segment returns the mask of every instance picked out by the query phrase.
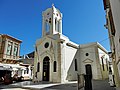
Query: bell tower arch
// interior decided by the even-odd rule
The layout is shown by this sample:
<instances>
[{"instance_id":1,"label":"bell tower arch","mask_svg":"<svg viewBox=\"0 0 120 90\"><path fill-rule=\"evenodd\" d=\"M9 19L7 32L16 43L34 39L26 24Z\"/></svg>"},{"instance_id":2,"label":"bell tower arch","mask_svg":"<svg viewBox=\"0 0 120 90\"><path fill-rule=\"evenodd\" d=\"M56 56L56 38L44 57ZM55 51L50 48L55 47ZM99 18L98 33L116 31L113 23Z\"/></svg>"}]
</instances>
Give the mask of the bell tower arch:
<instances>
[{"instance_id":1,"label":"bell tower arch","mask_svg":"<svg viewBox=\"0 0 120 90\"><path fill-rule=\"evenodd\" d=\"M53 4L52 7L53 8L49 8L42 13L42 36L51 35L58 34L56 33L62 34L62 14L58 9L57 10Z\"/></svg>"}]
</instances>

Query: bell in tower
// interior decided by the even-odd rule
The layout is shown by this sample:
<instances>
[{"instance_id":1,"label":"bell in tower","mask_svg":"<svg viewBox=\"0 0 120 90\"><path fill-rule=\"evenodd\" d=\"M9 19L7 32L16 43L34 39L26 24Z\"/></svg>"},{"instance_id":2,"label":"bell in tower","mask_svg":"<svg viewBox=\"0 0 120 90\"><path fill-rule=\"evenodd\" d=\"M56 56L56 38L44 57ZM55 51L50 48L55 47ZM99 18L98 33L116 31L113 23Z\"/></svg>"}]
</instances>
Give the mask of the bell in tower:
<instances>
[{"instance_id":1,"label":"bell in tower","mask_svg":"<svg viewBox=\"0 0 120 90\"><path fill-rule=\"evenodd\" d=\"M62 34L62 13L59 13L61 12L57 9L56 9L54 5L52 5L52 8L49 8L42 13L43 18L41 19L43 20L42 23L42 36L50 35L59 34L57 33Z\"/></svg>"}]
</instances>

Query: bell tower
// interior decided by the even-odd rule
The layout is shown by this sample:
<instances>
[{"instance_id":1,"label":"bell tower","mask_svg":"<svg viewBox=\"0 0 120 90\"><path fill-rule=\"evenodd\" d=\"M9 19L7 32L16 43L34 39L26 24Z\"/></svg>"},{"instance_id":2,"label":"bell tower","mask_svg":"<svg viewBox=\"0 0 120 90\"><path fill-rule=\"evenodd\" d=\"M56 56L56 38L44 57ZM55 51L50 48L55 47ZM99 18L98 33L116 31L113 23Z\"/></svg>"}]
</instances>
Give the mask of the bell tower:
<instances>
[{"instance_id":1,"label":"bell tower","mask_svg":"<svg viewBox=\"0 0 120 90\"><path fill-rule=\"evenodd\" d=\"M62 14L59 10L55 8L54 4L53 3L52 8L49 8L42 13L42 37L46 36L47 35L52 35L57 34L59 34L57 33L62 34Z\"/></svg>"}]
</instances>

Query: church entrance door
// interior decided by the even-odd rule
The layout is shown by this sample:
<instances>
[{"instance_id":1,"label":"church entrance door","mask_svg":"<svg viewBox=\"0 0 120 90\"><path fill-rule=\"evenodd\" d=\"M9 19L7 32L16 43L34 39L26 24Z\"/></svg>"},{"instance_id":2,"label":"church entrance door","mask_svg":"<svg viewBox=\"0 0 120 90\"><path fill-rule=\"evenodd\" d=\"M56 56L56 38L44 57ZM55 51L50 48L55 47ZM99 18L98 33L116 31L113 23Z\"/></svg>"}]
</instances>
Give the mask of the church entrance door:
<instances>
[{"instance_id":1,"label":"church entrance door","mask_svg":"<svg viewBox=\"0 0 120 90\"><path fill-rule=\"evenodd\" d=\"M92 69L90 64L86 64L88 65L85 65L86 71L86 75L90 75L92 79Z\"/></svg>"},{"instance_id":2,"label":"church entrance door","mask_svg":"<svg viewBox=\"0 0 120 90\"><path fill-rule=\"evenodd\" d=\"M43 61L43 81L49 81L49 65L50 67L49 60L50 60L48 56L46 56Z\"/></svg>"}]
</instances>

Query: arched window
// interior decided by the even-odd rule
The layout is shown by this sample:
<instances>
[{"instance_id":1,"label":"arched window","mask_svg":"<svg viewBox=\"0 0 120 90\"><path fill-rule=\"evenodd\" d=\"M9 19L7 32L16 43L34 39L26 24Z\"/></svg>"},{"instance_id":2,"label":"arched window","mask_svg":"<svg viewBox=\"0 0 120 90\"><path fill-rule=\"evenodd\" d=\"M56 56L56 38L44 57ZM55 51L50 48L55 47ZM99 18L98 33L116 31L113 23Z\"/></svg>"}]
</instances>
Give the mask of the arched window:
<instances>
[{"instance_id":1,"label":"arched window","mask_svg":"<svg viewBox=\"0 0 120 90\"><path fill-rule=\"evenodd\" d=\"M28 67L26 69L28 75L29 71L29 68Z\"/></svg>"},{"instance_id":2,"label":"arched window","mask_svg":"<svg viewBox=\"0 0 120 90\"><path fill-rule=\"evenodd\" d=\"M108 70L108 61L106 57L106 62L107 72Z\"/></svg>"},{"instance_id":3,"label":"arched window","mask_svg":"<svg viewBox=\"0 0 120 90\"><path fill-rule=\"evenodd\" d=\"M57 66L56 60L55 62L54 60L54 65L53 69L55 70L52 71L56 72Z\"/></svg>"},{"instance_id":4,"label":"arched window","mask_svg":"<svg viewBox=\"0 0 120 90\"><path fill-rule=\"evenodd\" d=\"M101 58L102 62L102 67L104 72L105 71L104 64L104 60L102 56Z\"/></svg>"},{"instance_id":5,"label":"arched window","mask_svg":"<svg viewBox=\"0 0 120 90\"><path fill-rule=\"evenodd\" d=\"M45 24L46 29L45 27L47 33L48 31L49 33L50 27L50 25L47 21Z\"/></svg>"},{"instance_id":6,"label":"arched window","mask_svg":"<svg viewBox=\"0 0 120 90\"><path fill-rule=\"evenodd\" d=\"M60 32L60 21L58 21L58 32Z\"/></svg>"},{"instance_id":7,"label":"arched window","mask_svg":"<svg viewBox=\"0 0 120 90\"><path fill-rule=\"evenodd\" d=\"M56 17L55 20L55 30L58 31L58 22Z\"/></svg>"},{"instance_id":8,"label":"arched window","mask_svg":"<svg viewBox=\"0 0 120 90\"><path fill-rule=\"evenodd\" d=\"M35 48L35 49L37 53L37 45Z\"/></svg>"},{"instance_id":9,"label":"arched window","mask_svg":"<svg viewBox=\"0 0 120 90\"><path fill-rule=\"evenodd\" d=\"M75 59L75 71L77 71L77 59Z\"/></svg>"},{"instance_id":10,"label":"arched window","mask_svg":"<svg viewBox=\"0 0 120 90\"><path fill-rule=\"evenodd\" d=\"M37 72L41 71L39 70L40 68L40 63L38 61L37 68Z\"/></svg>"}]
</instances>

